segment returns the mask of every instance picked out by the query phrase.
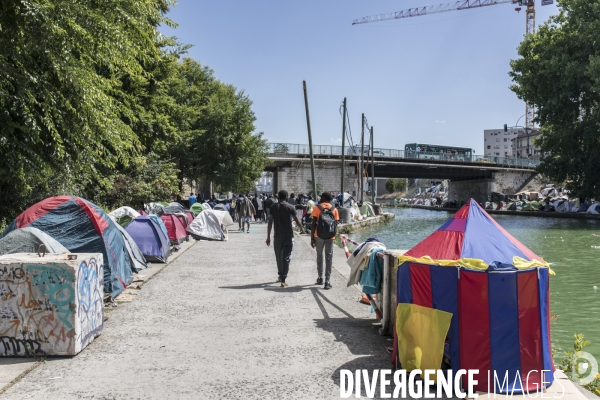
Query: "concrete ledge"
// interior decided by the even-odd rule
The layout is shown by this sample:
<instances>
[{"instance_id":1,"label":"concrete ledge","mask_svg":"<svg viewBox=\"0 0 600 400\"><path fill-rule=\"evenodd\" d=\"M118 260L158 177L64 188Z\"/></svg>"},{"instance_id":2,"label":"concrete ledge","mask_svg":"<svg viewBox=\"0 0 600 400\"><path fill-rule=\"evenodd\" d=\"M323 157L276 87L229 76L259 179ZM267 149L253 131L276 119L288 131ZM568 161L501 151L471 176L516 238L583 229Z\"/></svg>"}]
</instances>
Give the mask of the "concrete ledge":
<instances>
[{"instance_id":1,"label":"concrete ledge","mask_svg":"<svg viewBox=\"0 0 600 400\"><path fill-rule=\"evenodd\" d=\"M338 234L349 234L363 228L372 226L388 222L395 218L395 214L392 213L382 212L379 216L369 217L360 221L354 221L350 223L344 224L340 224L338 227Z\"/></svg>"}]
</instances>

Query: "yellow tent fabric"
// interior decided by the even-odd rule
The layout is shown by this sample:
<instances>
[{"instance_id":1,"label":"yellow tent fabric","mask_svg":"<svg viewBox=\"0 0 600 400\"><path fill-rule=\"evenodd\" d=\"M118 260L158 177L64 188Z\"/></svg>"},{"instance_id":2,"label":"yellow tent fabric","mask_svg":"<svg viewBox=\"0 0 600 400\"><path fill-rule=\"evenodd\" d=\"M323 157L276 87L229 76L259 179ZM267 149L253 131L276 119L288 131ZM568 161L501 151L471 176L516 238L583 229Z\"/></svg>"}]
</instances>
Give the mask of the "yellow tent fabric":
<instances>
[{"instance_id":1,"label":"yellow tent fabric","mask_svg":"<svg viewBox=\"0 0 600 400\"><path fill-rule=\"evenodd\" d=\"M452 313L412 304L399 303L397 307L396 316L396 329L398 341L398 348L401 365L406 371L432 369L437 370L441 367L444 349L444 343L451 323Z\"/></svg>"},{"instance_id":2,"label":"yellow tent fabric","mask_svg":"<svg viewBox=\"0 0 600 400\"><path fill-rule=\"evenodd\" d=\"M488 265L484 261L479 259L465 258L454 260L433 260L431 257L427 256L416 258L409 256L399 255L396 261L395 268L405 262L411 262L425 264L452 267L456 267L460 266L468 269L484 271L488 269ZM545 267L549 268L549 264L544 261L535 260L529 261L517 256L513 256L513 265L520 270L525 270L537 267ZM550 268L549 270L551 275L556 274Z\"/></svg>"}]
</instances>

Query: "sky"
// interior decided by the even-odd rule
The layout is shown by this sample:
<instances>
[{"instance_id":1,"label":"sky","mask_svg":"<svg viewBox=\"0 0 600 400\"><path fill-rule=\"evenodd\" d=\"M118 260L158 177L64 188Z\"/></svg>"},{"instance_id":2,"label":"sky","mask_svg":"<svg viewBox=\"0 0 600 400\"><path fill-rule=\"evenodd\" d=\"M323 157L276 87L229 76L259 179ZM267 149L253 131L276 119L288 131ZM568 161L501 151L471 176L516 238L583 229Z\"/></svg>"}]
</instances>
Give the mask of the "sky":
<instances>
[{"instance_id":1,"label":"sky","mask_svg":"<svg viewBox=\"0 0 600 400\"><path fill-rule=\"evenodd\" d=\"M193 46L188 55L213 70L218 79L243 91L253 102L257 131L272 143L308 143L302 81L307 81L313 144L341 145L342 130L341 103L346 96L353 142L360 143L362 112L374 131L375 148L402 149L408 143L438 144L473 148L476 154L483 154L483 130L515 125L525 111L525 105L510 89L510 60L518 58L517 48L525 33L525 11L515 12L515 5L507 4L353 26L352 21L360 17L443 3L445 0L314 0L292 1L270 0L180 0L167 16L179 25L176 29L162 27L161 32ZM556 5L541 6L541 0L536 0L538 25L559 12Z\"/></svg>"}]
</instances>

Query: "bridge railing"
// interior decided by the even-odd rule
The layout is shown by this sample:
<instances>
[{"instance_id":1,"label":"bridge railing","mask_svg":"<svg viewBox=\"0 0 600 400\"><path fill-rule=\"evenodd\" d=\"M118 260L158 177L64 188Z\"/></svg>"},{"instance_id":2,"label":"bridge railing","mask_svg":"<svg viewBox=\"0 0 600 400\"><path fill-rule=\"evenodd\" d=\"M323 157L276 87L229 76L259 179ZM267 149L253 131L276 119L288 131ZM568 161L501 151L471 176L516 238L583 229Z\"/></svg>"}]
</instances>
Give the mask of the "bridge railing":
<instances>
[{"instance_id":1,"label":"bridge railing","mask_svg":"<svg viewBox=\"0 0 600 400\"><path fill-rule=\"evenodd\" d=\"M444 153L417 152L413 150L402 150L375 148L373 149L375 159L379 160L387 158L400 159L417 159L439 161L493 164L507 166L513 166L533 168L539 165L540 161L537 159L508 158L496 156L476 155L469 156ZM270 148L269 153L275 156L292 155L310 155L310 150L309 145L305 144L269 143ZM313 154L319 156L341 156L342 152L342 146L326 145L313 145ZM347 156L360 156L360 148L348 146L345 150ZM365 148L365 155L370 157L370 151Z\"/></svg>"}]
</instances>

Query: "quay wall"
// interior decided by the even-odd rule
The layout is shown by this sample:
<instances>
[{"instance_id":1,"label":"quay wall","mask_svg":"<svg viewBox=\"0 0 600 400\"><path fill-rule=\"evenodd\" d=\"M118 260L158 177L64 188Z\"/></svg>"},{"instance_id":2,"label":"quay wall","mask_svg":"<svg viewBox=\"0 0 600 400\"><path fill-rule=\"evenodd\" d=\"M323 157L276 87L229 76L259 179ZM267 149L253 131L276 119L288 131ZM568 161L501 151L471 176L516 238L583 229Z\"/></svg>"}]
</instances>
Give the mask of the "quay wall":
<instances>
[{"instance_id":1,"label":"quay wall","mask_svg":"<svg viewBox=\"0 0 600 400\"><path fill-rule=\"evenodd\" d=\"M486 210L487 214L498 215L506 215L523 216L545 218L573 219L596 220L600 220L600 214L576 213L567 212L569 213L551 212L529 211L513 211L491 210ZM408 205L397 207L387 204L383 204L384 207L395 208L414 208L435 211L447 212L454 213L458 211L458 208L452 208L436 207L421 205Z\"/></svg>"},{"instance_id":2,"label":"quay wall","mask_svg":"<svg viewBox=\"0 0 600 400\"><path fill-rule=\"evenodd\" d=\"M385 223L390 221L395 218L395 214L391 213L383 212L377 216L369 217L360 221L354 221L346 224L342 224L338 225L338 234L349 234L358 230L368 227Z\"/></svg>"}]
</instances>

